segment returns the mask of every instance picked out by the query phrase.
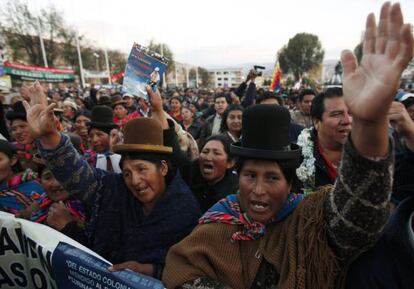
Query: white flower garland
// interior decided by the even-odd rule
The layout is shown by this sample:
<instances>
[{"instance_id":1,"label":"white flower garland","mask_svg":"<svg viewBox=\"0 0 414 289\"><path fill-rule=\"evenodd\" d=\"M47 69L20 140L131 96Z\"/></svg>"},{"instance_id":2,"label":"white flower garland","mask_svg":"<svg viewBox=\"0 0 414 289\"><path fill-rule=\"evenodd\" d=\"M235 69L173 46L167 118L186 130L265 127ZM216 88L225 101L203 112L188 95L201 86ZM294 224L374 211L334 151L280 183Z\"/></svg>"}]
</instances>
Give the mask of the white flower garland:
<instances>
[{"instance_id":1,"label":"white flower garland","mask_svg":"<svg viewBox=\"0 0 414 289\"><path fill-rule=\"evenodd\" d=\"M304 193L306 194L312 192L315 188L315 159L313 153L313 148L314 144L311 138L311 134L312 128L307 128L302 130L301 134L298 137L297 143L301 148L301 152L303 157L303 161L300 166L296 171L298 177L304 185Z\"/></svg>"}]
</instances>

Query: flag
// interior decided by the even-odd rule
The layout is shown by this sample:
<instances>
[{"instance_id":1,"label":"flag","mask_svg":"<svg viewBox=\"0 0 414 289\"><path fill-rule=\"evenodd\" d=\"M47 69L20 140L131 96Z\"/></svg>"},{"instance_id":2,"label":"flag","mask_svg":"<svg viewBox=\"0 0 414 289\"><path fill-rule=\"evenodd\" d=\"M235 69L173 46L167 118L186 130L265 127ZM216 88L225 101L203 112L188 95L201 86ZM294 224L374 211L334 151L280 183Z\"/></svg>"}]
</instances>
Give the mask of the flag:
<instances>
[{"instance_id":1,"label":"flag","mask_svg":"<svg viewBox=\"0 0 414 289\"><path fill-rule=\"evenodd\" d=\"M280 63L277 63L275 69L273 76L271 85L270 86L269 90L273 92L279 92L281 87L281 83L282 77L281 70L279 64Z\"/></svg>"}]
</instances>

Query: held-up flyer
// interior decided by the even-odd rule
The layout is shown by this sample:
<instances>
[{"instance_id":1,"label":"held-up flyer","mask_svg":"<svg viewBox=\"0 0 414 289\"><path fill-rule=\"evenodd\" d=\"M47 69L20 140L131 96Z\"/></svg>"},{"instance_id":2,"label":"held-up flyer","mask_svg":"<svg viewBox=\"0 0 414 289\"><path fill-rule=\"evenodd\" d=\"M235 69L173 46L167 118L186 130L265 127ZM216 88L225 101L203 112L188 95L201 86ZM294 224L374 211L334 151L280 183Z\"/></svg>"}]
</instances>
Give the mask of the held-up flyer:
<instances>
[{"instance_id":1,"label":"held-up flyer","mask_svg":"<svg viewBox=\"0 0 414 289\"><path fill-rule=\"evenodd\" d=\"M150 50L147 48L136 43L135 42L129 56L125 71L123 83L123 90L136 96L140 96L148 99L146 88L147 85L151 85L155 89L159 84L166 69L167 62L166 58L155 52Z\"/></svg>"},{"instance_id":2,"label":"held-up flyer","mask_svg":"<svg viewBox=\"0 0 414 289\"><path fill-rule=\"evenodd\" d=\"M130 271L109 272L108 268L111 264L107 261L92 251L66 236L44 225L17 218L8 213L0 212L0 289L129 289L164 289L164 285L160 281L150 277Z\"/></svg>"}]
</instances>

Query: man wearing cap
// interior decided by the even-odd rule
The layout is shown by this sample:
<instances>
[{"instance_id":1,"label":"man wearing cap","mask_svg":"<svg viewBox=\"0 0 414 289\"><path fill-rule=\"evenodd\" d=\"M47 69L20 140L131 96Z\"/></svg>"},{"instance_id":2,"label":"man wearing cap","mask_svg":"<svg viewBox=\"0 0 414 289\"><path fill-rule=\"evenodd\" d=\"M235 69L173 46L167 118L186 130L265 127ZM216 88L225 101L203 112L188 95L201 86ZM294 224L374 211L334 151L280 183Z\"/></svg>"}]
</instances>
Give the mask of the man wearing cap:
<instances>
[{"instance_id":1,"label":"man wearing cap","mask_svg":"<svg viewBox=\"0 0 414 289\"><path fill-rule=\"evenodd\" d=\"M113 121L113 111L109 106L98 105L93 108L91 114L91 121L87 123L88 127L90 150L85 151L85 159L94 167L107 171L120 173L121 171L119 164L121 157L119 154L115 154L111 151L110 140L112 130L117 130L118 126Z\"/></svg>"},{"instance_id":2,"label":"man wearing cap","mask_svg":"<svg viewBox=\"0 0 414 289\"><path fill-rule=\"evenodd\" d=\"M413 55L413 37L410 25L404 25L399 4L391 5L388 1L381 9L380 22L377 29L373 13L367 16L363 56L359 66L356 58L349 49L342 52L341 59L344 69L344 99L353 116L353 127L344 148L343 158L335 186L328 186L303 196L292 193L292 181L301 156L299 147L289 141L289 112L283 107L259 105L246 109L243 115L242 141L232 145L231 152L238 157L239 193L220 201L205 213L192 233L169 251L162 279L168 288L204 289L219 288L291 288L300 289L323 288L343 288L348 265L360 254L375 243L380 236L389 216L389 201L392 183L393 162L392 143L388 135L388 112L392 102L395 88L403 71Z\"/></svg>"},{"instance_id":3,"label":"man wearing cap","mask_svg":"<svg viewBox=\"0 0 414 289\"><path fill-rule=\"evenodd\" d=\"M137 105L135 99L133 95L129 93L124 93L122 97L126 102L126 106L129 114L133 113L137 108Z\"/></svg>"},{"instance_id":4,"label":"man wearing cap","mask_svg":"<svg viewBox=\"0 0 414 289\"><path fill-rule=\"evenodd\" d=\"M161 98L158 93L154 93L148 86L147 91L157 103L157 119L141 118L128 122L125 128L125 143L113 147L114 151L122 155L121 165L123 174L109 173L92 167L80 158L66 136L59 133L53 123L52 105L47 107L46 97L40 93L32 95L31 104L25 104L30 121L32 134L38 139L41 155L57 180L61 182L70 195L77 196L84 201L90 211L87 234L90 248L115 264L108 269L112 271L128 268L160 279L166 253L170 247L189 233L196 224L200 213L199 205L178 172L175 172L169 164L169 158L173 151L172 147L164 146L164 137L174 137L173 127L168 122L162 110ZM98 122L93 114L91 125L96 127Z\"/></svg>"},{"instance_id":5,"label":"man wearing cap","mask_svg":"<svg viewBox=\"0 0 414 289\"><path fill-rule=\"evenodd\" d=\"M396 100L402 103L405 107L409 115L414 122L414 93L406 93L402 92L404 93L398 93L396 97Z\"/></svg>"}]
</instances>

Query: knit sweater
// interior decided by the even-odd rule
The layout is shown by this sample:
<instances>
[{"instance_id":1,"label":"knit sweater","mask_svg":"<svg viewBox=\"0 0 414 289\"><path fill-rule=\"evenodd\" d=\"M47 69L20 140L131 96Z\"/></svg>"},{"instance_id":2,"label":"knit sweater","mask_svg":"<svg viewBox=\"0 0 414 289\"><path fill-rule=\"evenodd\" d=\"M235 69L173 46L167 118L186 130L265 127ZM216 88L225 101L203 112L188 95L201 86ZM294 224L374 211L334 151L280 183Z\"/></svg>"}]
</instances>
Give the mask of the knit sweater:
<instances>
[{"instance_id":1,"label":"knit sweater","mask_svg":"<svg viewBox=\"0 0 414 289\"><path fill-rule=\"evenodd\" d=\"M163 279L168 288L202 288L206 289L215 288L275 288L292 289L341 287L348 263L376 241L387 220L389 212L389 194L391 190L392 154L386 159L379 161L372 161L364 158L357 153L350 141L346 146L340 170L340 175L333 189L323 189L307 196L292 214L279 223L268 225L266 236L254 241L231 241L231 235L238 230L237 226L214 223L198 225L193 232L182 241L171 248L168 254ZM269 286L257 286L258 282L265 284L264 280L258 280L261 262L270 263L277 273ZM265 279L267 274L261 274Z\"/></svg>"},{"instance_id":2,"label":"knit sweater","mask_svg":"<svg viewBox=\"0 0 414 289\"><path fill-rule=\"evenodd\" d=\"M54 150L45 150L40 146L39 151L56 178L72 196L76 196L86 204L89 212L89 220L86 226L89 246L93 250L114 263L118 263L133 260L142 263L153 263L155 268L154 276L160 279L160 271L163 265L165 257L169 248L190 233L195 225L200 214L199 205L178 172L170 181L151 212L148 216L144 215L142 204L129 190L121 174L109 173L92 167L78 155L67 136L61 135L61 144Z\"/></svg>"}]
</instances>

